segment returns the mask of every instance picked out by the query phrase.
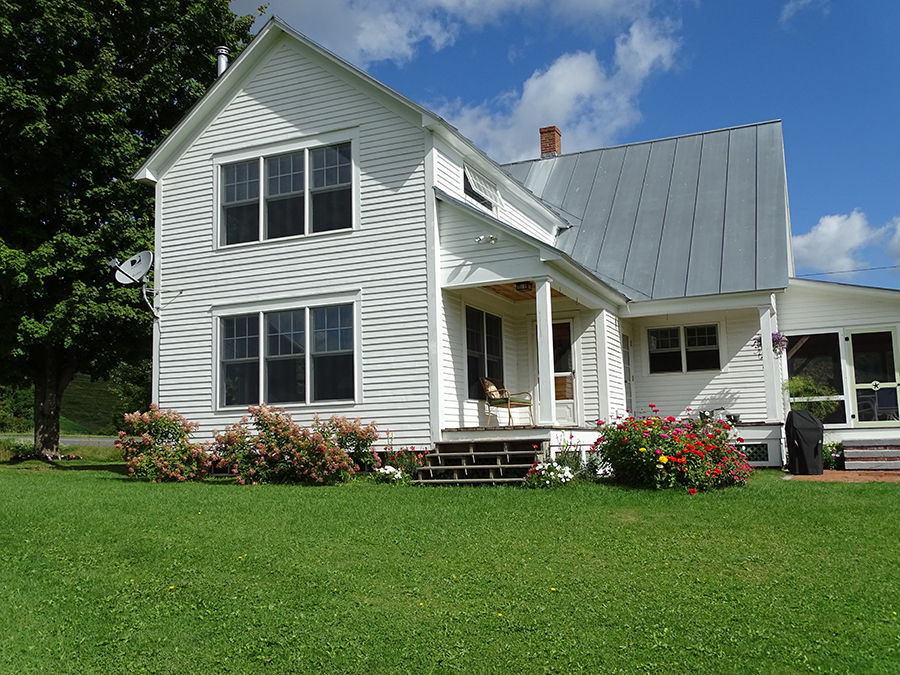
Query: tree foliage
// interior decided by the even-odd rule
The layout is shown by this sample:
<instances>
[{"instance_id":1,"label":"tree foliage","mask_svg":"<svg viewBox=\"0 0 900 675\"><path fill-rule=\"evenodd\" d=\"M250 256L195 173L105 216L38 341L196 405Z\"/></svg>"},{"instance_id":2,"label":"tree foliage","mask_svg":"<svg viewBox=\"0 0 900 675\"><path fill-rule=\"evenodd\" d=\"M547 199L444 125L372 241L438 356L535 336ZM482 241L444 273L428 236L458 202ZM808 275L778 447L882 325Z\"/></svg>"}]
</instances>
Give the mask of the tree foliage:
<instances>
[{"instance_id":1,"label":"tree foliage","mask_svg":"<svg viewBox=\"0 0 900 675\"><path fill-rule=\"evenodd\" d=\"M226 45L236 54L250 39L251 17L239 18L230 11L228 0L0 0L0 145L3 149L0 176L0 376L7 383L30 381L35 385L35 452L54 452L58 443L59 401L75 371L101 377L123 360L138 357L137 349L146 349L152 320L136 289L115 285L107 261L113 257L126 258L138 249L153 247L153 191L131 180L132 173L215 80L215 46Z\"/></svg>"}]
</instances>

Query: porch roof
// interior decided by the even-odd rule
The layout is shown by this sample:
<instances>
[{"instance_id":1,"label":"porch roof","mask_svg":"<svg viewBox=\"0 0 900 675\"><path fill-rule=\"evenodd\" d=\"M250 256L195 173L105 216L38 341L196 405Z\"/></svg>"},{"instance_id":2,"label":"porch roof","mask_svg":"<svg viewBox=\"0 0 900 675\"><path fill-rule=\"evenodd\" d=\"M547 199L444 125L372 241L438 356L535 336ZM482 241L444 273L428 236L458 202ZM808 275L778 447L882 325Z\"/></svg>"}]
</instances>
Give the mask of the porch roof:
<instances>
[{"instance_id":1,"label":"porch roof","mask_svg":"<svg viewBox=\"0 0 900 675\"><path fill-rule=\"evenodd\" d=\"M509 164L502 168L574 225L557 236L557 248L628 297L638 300L677 298L786 288L790 269L788 242L790 234L781 122L776 121Z\"/></svg>"}]
</instances>

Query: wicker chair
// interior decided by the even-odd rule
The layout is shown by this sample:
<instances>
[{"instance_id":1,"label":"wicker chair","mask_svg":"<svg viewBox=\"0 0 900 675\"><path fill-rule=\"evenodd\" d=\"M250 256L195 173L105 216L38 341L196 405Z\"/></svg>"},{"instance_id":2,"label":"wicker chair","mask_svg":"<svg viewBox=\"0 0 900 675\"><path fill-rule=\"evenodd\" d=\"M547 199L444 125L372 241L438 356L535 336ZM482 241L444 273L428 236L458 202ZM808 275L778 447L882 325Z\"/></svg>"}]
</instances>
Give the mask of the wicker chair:
<instances>
[{"instance_id":1,"label":"wicker chair","mask_svg":"<svg viewBox=\"0 0 900 675\"><path fill-rule=\"evenodd\" d=\"M512 418L511 409L515 407L528 407L532 426L535 427L531 393L525 392L511 393L503 387L501 382L485 377L480 378L484 392L488 415L487 427L490 426L493 407L505 408L508 413L509 426L512 426Z\"/></svg>"}]
</instances>

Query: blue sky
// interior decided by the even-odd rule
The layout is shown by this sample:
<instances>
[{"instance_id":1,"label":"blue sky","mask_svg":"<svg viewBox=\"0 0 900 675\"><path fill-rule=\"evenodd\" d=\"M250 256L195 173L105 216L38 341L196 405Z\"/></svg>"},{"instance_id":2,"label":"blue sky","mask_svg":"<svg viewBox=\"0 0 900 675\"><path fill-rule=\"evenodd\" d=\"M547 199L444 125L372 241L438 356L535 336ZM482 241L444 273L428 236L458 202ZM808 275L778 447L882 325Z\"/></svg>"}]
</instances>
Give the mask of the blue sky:
<instances>
[{"instance_id":1,"label":"blue sky","mask_svg":"<svg viewBox=\"0 0 900 675\"><path fill-rule=\"evenodd\" d=\"M498 162L537 156L539 126L556 125L562 130L563 153L777 119L782 119L797 275L900 265L900 50L897 43L900 3L891 0L423 0L270 0L257 28L272 14L403 94L446 118ZM812 277L820 279L900 289L900 268ZM233 11L254 14L262 0L232 0Z\"/></svg>"}]
</instances>

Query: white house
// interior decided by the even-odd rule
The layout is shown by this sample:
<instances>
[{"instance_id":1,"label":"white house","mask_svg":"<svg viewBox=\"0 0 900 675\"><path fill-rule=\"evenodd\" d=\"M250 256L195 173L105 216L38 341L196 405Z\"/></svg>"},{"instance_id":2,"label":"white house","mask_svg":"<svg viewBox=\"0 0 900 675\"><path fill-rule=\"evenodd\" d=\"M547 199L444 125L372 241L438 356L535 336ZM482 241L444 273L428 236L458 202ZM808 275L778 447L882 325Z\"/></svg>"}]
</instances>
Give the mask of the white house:
<instances>
[{"instance_id":1,"label":"white house","mask_svg":"<svg viewBox=\"0 0 900 675\"><path fill-rule=\"evenodd\" d=\"M155 283L162 312L155 329L153 394L159 405L179 411L208 430L234 423L250 405L265 402L285 408L301 421L334 413L371 420L394 433L395 445L430 446L496 440L551 444L594 441L596 420L656 405L664 415L716 408L741 417L740 429L757 464L779 464L786 401L781 388L789 368L821 371L825 361L841 407L827 428L835 438L886 439L896 438L900 292L794 279L781 125L778 121L567 155L561 153L559 130L541 129L541 158L500 167L450 125L273 18L134 176L156 189ZM511 426L504 412L490 429L479 376L496 378L511 391L533 395L535 428L524 407ZM786 357L774 354L770 340L752 341L779 330L792 338Z\"/></svg>"}]
</instances>

